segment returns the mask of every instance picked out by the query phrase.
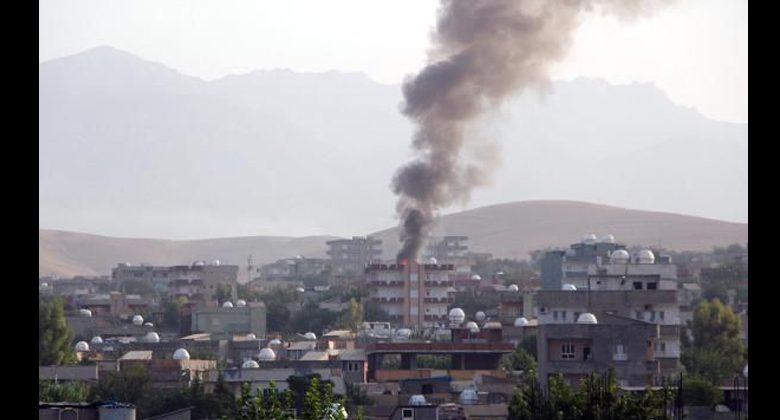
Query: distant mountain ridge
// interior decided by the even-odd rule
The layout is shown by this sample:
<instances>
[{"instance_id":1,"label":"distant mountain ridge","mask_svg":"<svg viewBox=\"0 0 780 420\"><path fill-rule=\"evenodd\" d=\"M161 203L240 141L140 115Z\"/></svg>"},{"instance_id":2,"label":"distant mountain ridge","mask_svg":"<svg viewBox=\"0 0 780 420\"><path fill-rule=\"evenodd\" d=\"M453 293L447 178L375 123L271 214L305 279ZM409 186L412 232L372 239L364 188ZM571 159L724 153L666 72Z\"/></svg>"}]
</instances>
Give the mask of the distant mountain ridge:
<instances>
[{"instance_id":1,"label":"distant mountain ridge","mask_svg":"<svg viewBox=\"0 0 780 420\"><path fill-rule=\"evenodd\" d=\"M394 197L388 186L397 167L408 160L412 126L399 112L400 86L378 84L363 75L337 72L303 73L281 70L251 72L207 82L109 47L103 47L39 64L39 190L41 226L53 226L74 231L104 232L120 236L188 237L241 235L244 231L279 235L334 234L378 230L394 224ZM486 119L478 134L495 139L503 146L493 186L473 192L473 206L533 199L565 199L700 215L725 220L747 220L747 125L711 121L693 110L672 104L663 92L648 84L613 85L597 80L580 79L572 82L554 82L550 93L540 101L533 91L526 92Z\"/></svg>"},{"instance_id":2,"label":"distant mountain ridge","mask_svg":"<svg viewBox=\"0 0 780 420\"><path fill-rule=\"evenodd\" d=\"M442 216L439 220L436 235L466 235L470 237L469 245L473 251L490 252L499 257L526 259L530 251L552 247L566 247L587 233L614 234L618 241L632 245L661 246L668 249L687 250L707 250L715 246L747 242L748 225L675 214L625 209L609 206L569 201L530 201L500 204ZM39 275L56 275L60 276L110 274L110 268L122 261L167 265L188 264L195 260L219 259L224 263L241 265L240 278L245 279L246 258L251 255L256 266L281 258L299 255L310 257L325 257L326 242L334 236L321 236L297 238L260 236L179 241L152 239L127 239L60 231L39 229ZM392 258L398 249L398 231L394 228L373 233L383 241L383 258Z\"/></svg>"}]
</instances>

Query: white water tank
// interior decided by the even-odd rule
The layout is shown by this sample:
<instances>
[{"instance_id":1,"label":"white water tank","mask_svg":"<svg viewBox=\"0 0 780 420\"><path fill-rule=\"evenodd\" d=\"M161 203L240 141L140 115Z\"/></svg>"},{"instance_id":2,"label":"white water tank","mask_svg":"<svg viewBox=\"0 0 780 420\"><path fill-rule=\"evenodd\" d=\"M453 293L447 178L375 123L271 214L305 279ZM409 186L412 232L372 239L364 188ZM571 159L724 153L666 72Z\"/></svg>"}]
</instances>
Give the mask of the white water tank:
<instances>
[{"instance_id":1,"label":"white water tank","mask_svg":"<svg viewBox=\"0 0 780 420\"><path fill-rule=\"evenodd\" d=\"M459 396L459 403L463 405L472 405L477 404L479 399L476 390L472 389L464 389Z\"/></svg>"},{"instance_id":2,"label":"white water tank","mask_svg":"<svg viewBox=\"0 0 780 420\"><path fill-rule=\"evenodd\" d=\"M465 319L465 312L460 308L452 308L454 309L450 310L449 315L448 314L449 319L452 324L458 325L462 324Z\"/></svg>"},{"instance_id":3,"label":"white water tank","mask_svg":"<svg viewBox=\"0 0 780 420\"><path fill-rule=\"evenodd\" d=\"M173 357L174 360L188 360L190 359L190 355L188 351L187 350L183 348L179 348L174 352Z\"/></svg>"},{"instance_id":4,"label":"white water tank","mask_svg":"<svg viewBox=\"0 0 780 420\"><path fill-rule=\"evenodd\" d=\"M580 315L577 320L577 323L582 324L597 324L597 318L591 313L586 312Z\"/></svg>"}]
</instances>

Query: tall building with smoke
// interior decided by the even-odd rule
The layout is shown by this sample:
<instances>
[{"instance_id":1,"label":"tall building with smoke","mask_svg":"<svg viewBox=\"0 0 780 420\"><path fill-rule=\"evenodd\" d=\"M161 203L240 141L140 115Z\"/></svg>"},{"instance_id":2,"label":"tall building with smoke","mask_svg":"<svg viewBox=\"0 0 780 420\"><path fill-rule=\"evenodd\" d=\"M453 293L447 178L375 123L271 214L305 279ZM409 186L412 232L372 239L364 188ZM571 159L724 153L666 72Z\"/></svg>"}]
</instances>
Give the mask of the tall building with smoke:
<instances>
[{"instance_id":1,"label":"tall building with smoke","mask_svg":"<svg viewBox=\"0 0 780 420\"><path fill-rule=\"evenodd\" d=\"M433 326L448 323L448 305L453 302L452 293L452 282L448 277L454 270L454 266L450 264L422 264L415 262L402 261L398 264L371 264L366 269L366 285L369 290L370 300L378 304L380 308L389 314L394 324L407 327L422 326Z\"/></svg>"}]
</instances>

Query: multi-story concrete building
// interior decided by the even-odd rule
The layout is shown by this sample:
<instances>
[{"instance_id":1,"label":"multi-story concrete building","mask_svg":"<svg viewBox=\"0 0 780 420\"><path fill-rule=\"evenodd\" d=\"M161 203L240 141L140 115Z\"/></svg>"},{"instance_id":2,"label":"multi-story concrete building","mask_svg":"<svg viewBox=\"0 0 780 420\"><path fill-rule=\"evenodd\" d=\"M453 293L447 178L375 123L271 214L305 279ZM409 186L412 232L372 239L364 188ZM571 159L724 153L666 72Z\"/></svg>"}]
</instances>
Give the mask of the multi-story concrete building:
<instances>
[{"instance_id":1,"label":"multi-story concrete building","mask_svg":"<svg viewBox=\"0 0 780 420\"><path fill-rule=\"evenodd\" d=\"M445 236L439 240L431 241L427 248L426 256L435 258L442 263L449 263L456 264L452 260L466 258L468 254L468 245L464 243L470 239L466 236Z\"/></svg>"},{"instance_id":2,"label":"multi-story concrete building","mask_svg":"<svg viewBox=\"0 0 780 420\"><path fill-rule=\"evenodd\" d=\"M592 265L599 265L607 262L614 251L620 249L625 249L625 246L617 243L613 235L606 235L597 239L596 235L588 234L580 242L573 244L566 250L555 250L547 252L541 260L541 278L542 288L546 290L558 290L564 282L573 282L587 278L589 270Z\"/></svg>"},{"instance_id":3,"label":"multi-story concrete building","mask_svg":"<svg viewBox=\"0 0 780 420\"><path fill-rule=\"evenodd\" d=\"M382 251L380 247L383 242L370 236L364 237L356 237L349 239L344 239L334 240L326 242L329 247L327 254L330 258L332 270L332 280L339 281L357 279L361 278L368 264L381 262Z\"/></svg>"},{"instance_id":4,"label":"multi-story concrete building","mask_svg":"<svg viewBox=\"0 0 780 420\"><path fill-rule=\"evenodd\" d=\"M141 313L145 313L150 305L155 303L149 299L143 298L138 295L128 295L118 292L109 292L111 293L93 295L86 298L80 303L82 307L90 310L93 316L110 316L117 317L130 316Z\"/></svg>"},{"instance_id":5,"label":"multi-story concrete building","mask_svg":"<svg viewBox=\"0 0 780 420\"><path fill-rule=\"evenodd\" d=\"M582 313L608 313L658 325L660 333L658 339L654 342L655 356L659 361L662 376L674 375L680 368L680 321L676 290L604 290L587 292L587 290L562 290L558 291L538 291L539 325L540 330L544 325L570 325L575 323Z\"/></svg>"},{"instance_id":6,"label":"multi-story concrete building","mask_svg":"<svg viewBox=\"0 0 780 420\"><path fill-rule=\"evenodd\" d=\"M432 326L446 323L448 319L447 312L448 305L453 301L450 290L453 282L448 278L455 268L448 264L420 264L413 261L406 264L371 264L365 270L366 284L370 291L370 299L375 302L392 317L395 323L404 326Z\"/></svg>"},{"instance_id":7,"label":"multi-story concrete building","mask_svg":"<svg viewBox=\"0 0 780 420\"><path fill-rule=\"evenodd\" d=\"M500 366L502 356L513 351L514 347L511 343L504 342L500 325L495 328L486 325L478 333L465 328L453 328L450 342L413 341L405 342L377 342L368 344L365 350L368 364L367 380L373 382L396 382L411 378L421 378L441 376L448 376L455 380L471 380L477 375L487 375L501 378L507 375ZM432 356L443 364L434 366L427 365L431 360Z\"/></svg>"},{"instance_id":8,"label":"multi-story concrete building","mask_svg":"<svg viewBox=\"0 0 780 420\"><path fill-rule=\"evenodd\" d=\"M261 279L269 281L302 281L319 278L330 266L330 260L318 258L307 258L300 256L296 256L298 257L281 259L275 262L261 266Z\"/></svg>"},{"instance_id":9,"label":"multi-story concrete building","mask_svg":"<svg viewBox=\"0 0 780 420\"><path fill-rule=\"evenodd\" d=\"M261 302L250 302L247 306L239 307L228 307L208 308L198 309L192 315L192 331L216 334L232 335L237 334L247 334L251 333L258 337L265 337L266 331L266 306Z\"/></svg>"},{"instance_id":10,"label":"multi-story concrete building","mask_svg":"<svg viewBox=\"0 0 780 420\"><path fill-rule=\"evenodd\" d=\"M657 386L662 371L656 344L660 334L660 326L652 323L603 312L595 312L592 318L587 317L575 323L548 323L539 325L537 333L537 350L539 365L539 379L543 386L547 384L549 377L560 372L569 384L575 386L590 373L605 373L613 366L619 386Z\"/></svg>"},{"instance_id":11,"label":"multi-story concrete building","mask_svg":"<svg viewBox=\"0 0 780 420\"><path fill-rule=\"evenodd\" d=\"M200 261L196 261L190 266L183 265L164 267L144 265L138 266L122 263L112 269L112 279L121 290L124 283L131 280L147 282L160 292L166 291L170 296L183 296L204 306L211 307L218 306L216 295L220 286L226 285L232 287L233 299L236 300L238 265L223 265L216 260L210 264Z\"/></svg>"}]
</instances>

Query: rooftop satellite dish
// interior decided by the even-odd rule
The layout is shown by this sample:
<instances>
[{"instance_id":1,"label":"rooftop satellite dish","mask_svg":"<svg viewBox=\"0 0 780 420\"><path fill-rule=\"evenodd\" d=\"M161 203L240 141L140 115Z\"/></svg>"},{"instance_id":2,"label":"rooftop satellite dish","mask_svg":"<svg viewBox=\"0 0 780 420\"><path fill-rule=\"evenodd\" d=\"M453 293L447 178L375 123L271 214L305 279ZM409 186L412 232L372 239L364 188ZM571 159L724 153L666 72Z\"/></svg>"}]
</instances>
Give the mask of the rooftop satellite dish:
<instances>
[{"instance_id":1,"label":"rooftop satellite dish","mask_svg":"<svg viewBox=\"0 0 780 420\"><path fill-rule=\"evenodd\" d=\"M135 325L140 326L143 324L144 320L142 316L140 315L134 315L132 319L132 323Z\"/></svg>"},{"instance_id":2,"label":"rooftop satellite dish","mask_svg":"<svg viewBox=\"0 0 780 420\"><path fill-rule=\"evenodd\" d=\"M75 347L75 351L78 352L88 352L89 350L89 344L84 341L80 341L76 343Z\"/></svg>"}]
</instances>

